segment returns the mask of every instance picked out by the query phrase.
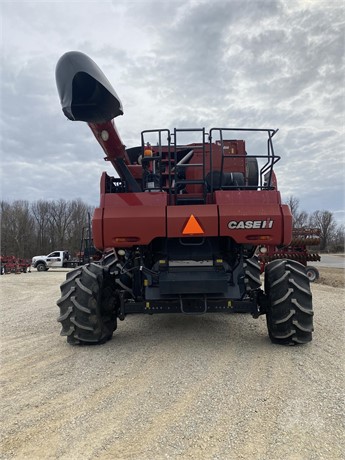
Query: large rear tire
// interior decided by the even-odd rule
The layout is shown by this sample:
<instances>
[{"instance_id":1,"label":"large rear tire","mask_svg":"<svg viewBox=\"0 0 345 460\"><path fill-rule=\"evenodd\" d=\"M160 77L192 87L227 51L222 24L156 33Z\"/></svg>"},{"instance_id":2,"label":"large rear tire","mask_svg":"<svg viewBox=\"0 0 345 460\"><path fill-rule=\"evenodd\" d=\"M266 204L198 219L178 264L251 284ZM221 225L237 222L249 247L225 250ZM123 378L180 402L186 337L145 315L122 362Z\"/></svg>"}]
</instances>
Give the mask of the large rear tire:
<instances>
[{"instance_id":1,"label":"large rear tire","mask_svg":"<svg viewBox=\"0 0 345 460\"><path fill-rule=\"evenodd\" d=\"M303 344L312 341L313 323L312 295L310 289L309 280L304 266L298 262L291 260L282 260L278 259L268 264L265 268L265 290L269 300L266 315L269 336L272 342L277 344L288 345Z\"/></svg>"},{"instance_id":2,"label":"large rear tire","mask_svg":"<svg viewBox=\"0 0 345 460\"><path fill-rule=\"evenodd\" d=\"M73 345L82 344L99 344L111 339L113 332L117 326L116 299L112 280L108 270L95 263L91 263L77 268L67 274L66 280L61 286L61 298L56 302L60 309L60 315L58 319L62 326L61 335L67 337L67 342Z\"/></svg>"}]
</instances>

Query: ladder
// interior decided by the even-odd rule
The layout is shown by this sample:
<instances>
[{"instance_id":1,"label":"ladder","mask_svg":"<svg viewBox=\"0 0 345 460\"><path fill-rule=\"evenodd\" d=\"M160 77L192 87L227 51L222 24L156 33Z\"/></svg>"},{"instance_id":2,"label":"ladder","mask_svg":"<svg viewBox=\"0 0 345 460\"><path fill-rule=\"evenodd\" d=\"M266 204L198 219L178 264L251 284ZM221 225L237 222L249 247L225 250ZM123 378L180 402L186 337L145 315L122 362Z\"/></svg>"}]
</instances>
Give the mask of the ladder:
<instances>
[{"instance_id":1,"label":"ladder","mask_svg":"<svg viewBox=\"0 0 345 460\"><path fill-rule=\"evenodd\" d=\"M207 190L205 179L206 168L205 167L206 158L205 137L205 128L195 129L179 129L175 128L172 137L173 157L170 162L173 174L173 179L170 185L170 192L173 196L173 202L177 205L187 205L206 204ZM198 143L187 145L179 143L179 138L189 132L194 133L198 133L201 139ZM178 157L178 153L185 150L189 150L180 161ZM192 157L200 158L198 162Z\"/></svg>"},{"instance_id":2,"label":"ladder","mask_svg":"<svg viewBox=\"0 0 345 460\"><path fill-rule=\"evenodd\" d=\"M151 163L150 172L156 180L157 185L150 185L150 188L144 187L144 191L166 191L169 195L169 205L193 205L206 203L207 193L207 188L205 178L206 170L205 163L206 161L205 128L197 129L179 129L175 128L172 135L168 129L156 130L149 130L141 132L142 142L142 148L144 152L146 141L146 137L154 134L157 138L157 144L152 146L155 152L152 157L146 157L144 161ZM179 139L186 136L186 133L196 133L200 136L198 142L191 144L179 143ZM166 143L162 144L162 139L166 139Z\"/></svg>"}]
</instances>

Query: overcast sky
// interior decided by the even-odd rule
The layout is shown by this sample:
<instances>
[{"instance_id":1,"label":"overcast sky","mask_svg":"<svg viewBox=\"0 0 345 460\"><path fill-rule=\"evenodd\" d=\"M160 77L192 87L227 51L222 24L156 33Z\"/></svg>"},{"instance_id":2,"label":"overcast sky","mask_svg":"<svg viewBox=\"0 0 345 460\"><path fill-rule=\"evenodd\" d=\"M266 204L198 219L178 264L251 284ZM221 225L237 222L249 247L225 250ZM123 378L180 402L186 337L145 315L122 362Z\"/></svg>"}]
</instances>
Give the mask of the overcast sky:
<instances>
[{"instance_id":1,"label":"overcast sky","mask_svg":"<svg viewBox=\"0 0 345 460\"><path fill-rule=\"evenodd\" d=\"M278 183L284 199L292 195L300 199L300 211L332 210L338 222L344 222L344 164L345 74L344 70L345 10L343 0L249 0L89 1L1 1L2 26L1 77L1 126L2 200L70 199L81 198L88 204L97 205L99 200L99 181L102 171L113 172L103 160L103 153L86 124L68 121L62 113L55 83L55 67L59 57L67 51L78 50L88 54L104 71L123 103L124 115L115 120L125 146L132 147L140 144L140 132L145 129L184 127L231 127L280 128L274 140L276 153L282 157L276 168Z\"/></svg>"}]
</instances>

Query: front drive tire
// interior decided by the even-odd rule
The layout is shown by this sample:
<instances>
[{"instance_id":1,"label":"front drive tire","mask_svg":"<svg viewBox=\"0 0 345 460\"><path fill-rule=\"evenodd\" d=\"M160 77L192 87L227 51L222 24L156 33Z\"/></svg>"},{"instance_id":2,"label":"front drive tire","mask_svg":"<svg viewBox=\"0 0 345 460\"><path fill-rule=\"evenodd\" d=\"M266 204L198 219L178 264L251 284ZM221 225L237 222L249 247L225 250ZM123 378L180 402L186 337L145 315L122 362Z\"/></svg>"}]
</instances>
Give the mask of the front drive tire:
<instances>
[{"instance_id":1,"label":"front drive tire","mask_svg":"<svg viewBox=\"0 0 345 460\"><path fill-rule=\"evenodd\" d=\"M261 270L258 256L255 254L252 258L246 259L243 265L245 274L244 281L247 294L251 292L251 291L259 289L261 285L260 274L261 276Z\"/></svg>"},{"instance_id":2,"label":"front drive tire","mask_svg":"<svg viewBox=\"0 0 345 460\"><path fill-rule=\"evenodd\" d=\"M92 263L76 268L67 274L66 280L61 286L61 298L56 302L60 309L60 315L58 319L62 326L61 335L67 337L67 342L73 345L82 344L100 344L105 342L111 338L117 326L116 303L112 280L108 270L94 263Z\"/></svg>"},{"instance_id":3,"label":"front drive tire","mask_svg":"<svg viewBox=\"0 0 345 460\"><path fill-rule=\"evenodd\" d=\"M266 315L269 336L272 342L283 345L293 345L306 343L312 341L313 323L312 295L310 289L309 280L304 266L298 262L291 260L282 260L278 259L268 264L265 269L265 291L268 297L268 305Z\"/></svg>"}]
</instances>

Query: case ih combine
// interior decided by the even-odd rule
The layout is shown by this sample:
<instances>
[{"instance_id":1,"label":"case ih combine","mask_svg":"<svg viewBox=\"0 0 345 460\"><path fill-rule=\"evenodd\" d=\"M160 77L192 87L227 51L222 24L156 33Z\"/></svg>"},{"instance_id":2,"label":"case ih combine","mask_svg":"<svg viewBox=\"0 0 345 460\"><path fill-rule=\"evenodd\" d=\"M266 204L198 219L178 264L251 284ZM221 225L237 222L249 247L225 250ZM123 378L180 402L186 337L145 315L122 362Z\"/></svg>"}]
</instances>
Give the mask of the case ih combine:
<instances>
[{"instance_id":1,"label":"case ih combine","mask_svg":"<svg viewBox=\"0 0 345 460\"><path fill-rule=\"evenodd\" d=\"M100 205L95 211L92 225L95 246L106 253L101 262L88 264L69 272L61 288L61 297L57 303L60 309L61 332L70 344L102 343L110 339L117 326L117 319L123 320L129 314L181 313L187 315L210 313L248 312L255 318L266 314L269 337L273 343L292 345L311 341L313 328L312 298L305 267L297 261L281 259L266 264L264 288L261 287L259 260L255 253L258 246L289 245L292 234L292 216L287 205L282 204L273 167L280 158L274 153L272 138L277 133L274 129L212 128L207 134L204 129L163 129L142 131L140 147L125 148L112 120L123 113L121 102L106 77L92 60L80 52L69 52L61 57L56 67L56 81L63 111L68 119L87 122L117 174L113 178L103 171L100 183ZM259 146L259 137L264 136L264 149ZM247 145L250 137L253 145Z\"/></svg>"}]
</instances>

